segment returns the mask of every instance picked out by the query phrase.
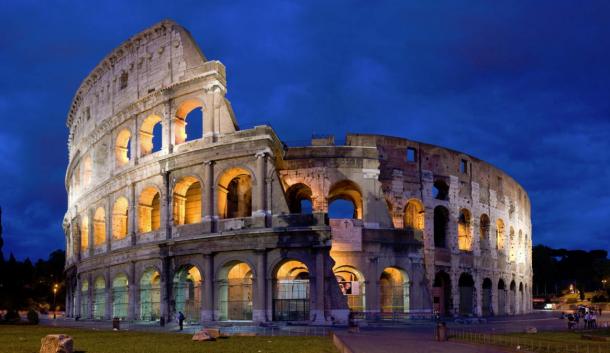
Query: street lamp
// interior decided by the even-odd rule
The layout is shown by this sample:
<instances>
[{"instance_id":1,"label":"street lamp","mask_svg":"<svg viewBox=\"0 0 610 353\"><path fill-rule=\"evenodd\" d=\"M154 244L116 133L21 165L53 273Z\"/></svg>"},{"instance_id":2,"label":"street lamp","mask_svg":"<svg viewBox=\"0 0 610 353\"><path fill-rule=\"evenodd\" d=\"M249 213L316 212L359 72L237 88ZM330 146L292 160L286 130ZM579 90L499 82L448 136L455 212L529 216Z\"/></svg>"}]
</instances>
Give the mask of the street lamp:
<instances>
[{"instance_id":1,"label":"street lamp","mask_svg":"<svg viewBox=\"0 0 610 353\"><path fill-rule=\"evenodd\" d=\"M58 288L58 284L54 284L53 287L53 319L56 319L56 295Z\"/></svg>"}]
</instances>

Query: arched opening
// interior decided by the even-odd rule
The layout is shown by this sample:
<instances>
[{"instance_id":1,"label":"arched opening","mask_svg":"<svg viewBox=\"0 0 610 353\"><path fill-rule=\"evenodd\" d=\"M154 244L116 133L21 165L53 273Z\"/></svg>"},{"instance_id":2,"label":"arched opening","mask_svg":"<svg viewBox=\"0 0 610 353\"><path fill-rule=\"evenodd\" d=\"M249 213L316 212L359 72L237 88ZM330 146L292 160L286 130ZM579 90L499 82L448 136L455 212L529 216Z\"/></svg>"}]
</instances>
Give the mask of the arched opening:
<instances>
[{"instance_id":1,"label":"arched opening","mask_svg":"<svg viewBox=\"0 0 610 353\"><path fill-rule=\"evenodd\" d=\"M200 101L193 99L189 99L182 103L179 107L176 113L176 117L174 120L175 144L179 144L188 141L199 139L203 136L203 119L202 104Z\"/></svg>"},{"instance_id":2,"label":"arched opening","mask_svg":"<svg viewBox=\"0 0 610 353\"><path fill-rule=\"evenodd\" d=\"M89 291L89 283L87 280L83 280L81 285L80 302L81 307L80 310L80 317L85 319L90 318Z\"/></svg>"},{"instance_id":3,"label":"arched opening","mask_svg":"<svg viewBox=\"0 0 610 353\"><path fill-rule=\"evenodd\" d=\"M160 142L161 138L162 130L161 117L153 114L148 116L142 123L140 130L140 152L142 157L147 155L161 150L162 147Z\"/></svg>"},{"instance_id":4,"label":"arched opening","mask_svg":"<svg viewBox=\"0 0 610 353\"><path fill-rule=\"evenodd\" d=\"M106 284L104 278L100 276L95 279L94 284L93 307L93 318L98 320L102 320L105 318L106 300L106 290L105 292Z\"/></svg>"},{"instance_id":5,"label":"arched opening","mask_svg":"<svg viewBox=\"0 0 610 353\"><path fill-rule=\"evenodd\" d=\"M489 228L490 230L490 220L489 218L486 214L482 214L480 218L479 226L480 236L480 248L482 251L486 251L490 249Z\"/></svg>"},{"instance_id":6,"label":"arched opening","mask_svg":"<svg viewBox=\"0 0 610 353\"><path fill-rule=\"evenodd\" d=\"M125 197L119 197L115 202L113 207L112 220L112 231L113 239L118 240L124 239L127 235L128 231L128 210L129 206L128 201Z\"/></svg>"},{"instance_id":7,"label":"arched opening","mask_svg":"<svg viewBox=\"0 0 610 353\"><path fill-rule=\"evenodd\" d=\"M458 249L465 251L472 251L472 235L470 227L471 223L471 215L469 210L465 209L461 209L459 213L458 220Z\"/></svg>"},{"instance_id":8,"label":"arched opening","mask_svg":"<svg viewBox=\"0 0 610 353\"><path fill-rule=\"evenodd\" d=\"M362 219L363 213L363 207L362 194L357 184L349 180L343 180L334 184L330 189L328 197L328 209L329 218L343 218Z\"/></svg>"},{"instance_id":9,"label":"arched opening","mask_svg":"<svg viewBox=\"0 0 610 353\"><path fill-rule=\"evenodd\" d=\"M106 240L106 231L105 212L104 208L100 207L96 209L94 216L94 244L96 247L105 244Z\"/></svg>"},{"instance_id":10,"label":"arched opening","mask_svg":"<svg viewBox=\"0 0 610 353\"><path fill-rule=\"evenodd\" d=\"M506 288L505 283L503 279L499 279L497 288L498 290L498 309L497 311L498 315L506 315Z\"/></svg>"},{"instance_id":11,"label":"arched opening","mask_svg":"<svg viewBox=\"0 0 610 353\"><path fill-rule=\"evenodd\" d=\"M242 168L237 167L226 170L219 179L218 188L218 210L220 218L233 218L250 217L252 213L252 178L250 172Z\"/></svg>"},{"instance_id":12,"label":"arched opening","mask_svg":"<svg viewBox=\"0 0 610 353\"><path fill-rule=\"evenodd\" d=\"M521 281L519 284L518 309L519 314L520 313L523 313L524 309L525 306L523 305L525 304L524 297L524 289L523 284Z\"/></svg>"},{"instance_id":13,"label":"arched opening","mask_svg":"<svg viewBox=\"0 0 610 353\"><path fill-rule=\"evenodd\" d=\"M131 157L130 142L131 136L131 132L127 129L122 129L118 134L116 139L115 148L115 152L116 156L117 166L123 166L129 163Z\"/></svg>"},{"instance_id":14,"label":"arched opening","mask_svg":"<svg viewBox=\"0 0 610 353\"><path fill-rule=\"evenodd\" d=\"M156 188L152 187L145 188L140 195L138 207L138 231L141 233L151 232L160 229L161 217L160 194Z\"/></svg>"},{"instance_id":15,"label":"arched opening","mask_svg":"<svg viewBox=\"0 0 610 353\"><path fill-rule=\"evenodd\" d=\"M409 308L409 282L407 273L404 270L392 267L385 268L380 277L380 307L382 313L397 313L408 312Z\"/></svg>"},{"instance_id":16,"label":"arched opening","mask_svg":"<svg viewBox=\"0 0 610 353\"><path fill-rule=\"evenodd\" d=\"M498 219L496 222L496 246L497 250L503 252L505 247L505 234L504 236L505 228L504 223L502 219Z\"/></svg>"},{"instance_id":17,"label":"arched opening","mask_svg":"<svg viewBox=\"0 0 610 353\"><path fill-rule=\"evenodd\" d=\"M432 194L433 198L440 200L448 200L449 192L449 187L445 181L439 179L434 181L432 188Z\"/></svg>"},{"instance_id":18,"label":"arched opening","mask_svg":"<svg viewBox=\"0 0 610 353\"><path fill-rule=\"evenodd\" d=\"M290 213L297 214L301 213L306 214L312 213L312 192L310 187L302 183L298 183L289 187L286 192L286 196L290 212Z\"/></svg>"},{"instance_id":19,"label":"arched opening","mask_svg":"<svg viewBox=\"0 0 610 353\"><path fill-rule=\"evenodd\" d=\"M202 278L199 270L194 265L187 265L182 267L175 273L173 281L173 291L175 306L175 314L182 312L185 317L187 322L197 323L200 320L202 288Z\"/></svg>"},{"instance_id":20,"label":"arched opening","mask_svg":"<svg viewBox=\"0 0 610 353\"><path fill-rule=\"evenodd\" d=\"M405 217L404 224L405 228L423 231L424 229L425 215L425 211L422 203L418 200L413 199L408 201L405 210Z\"/></svg>"},{"instance_id":21,"label":"arched opening","mask_svg":"<svg viewBox=\"0 0 610 353\"><path fill-rule=\"evenodd\" d=\"M492 281L488 278L484 278L482 285L482 312L483 316L488 316L492 315L493 311L492 304Z\"/></svg>"},{"instance_id":22,"label":"arched opening","mask_svg":"<svg viewBox=\"0 0 610 353\"><path fill-rule=\"evenodd\" d=\"M511 262L515 262L516 258L516 245L515 240L516 242L515 236L515 232L512 226L510 227L509 240L509 261Z\"/></svg>"},{"instance_id":23,"label":"arched opening","mask_svg":"<svg viewBox=\"0 0 610 353\"><path fill-rule=\"evenodd\" d=\"M224 266L219 276L220 282L218 287L219 295L219 302L220 320L252 320L252 293L253 274L248 264L241 262L233 262Z\"/></svg>"},{"instance_id":24,"label":"arched opening","mask_svg":"<svg viewBox=\"0 0 610 353\"><path fill-rule=\"evenodd\" d=\"M178 225L200 223L202 218L202 192L201 185L197 178L190 176L188 176L181 179L174 188L173 197L173 208L174 224Z\"/></svg>"},{"instance_id":25,"label":"arched opening","mask_svg":"<svg viewBox=\"0 0 610 353\"><path fill-rule=\"evenodd\" d=\"M113 279L112 286L112 318L118 318L122 320L126 320L128 313L128 277L124 274L119 274Z\"/></svg>"},{"instance_id":26,"label":"arched opening","mask_svg":"<svg viewBox=\"0 0 610 353\"><path fill-rule=\"evenodd\" d=\"M81 219L80 236L81 236L80 243L81 247L81 251L84 252L89 248L89 220L88 216L84 215L83 215Z\"/></svg>"},{"instance_id":27,"label":"arched opening","mask_svg":"<svg viewBox=\"0 0 610 353\"><path fill-rule=\"evenodd\" d=\"M460 315L467 316L473 316L474 300L474 281L471 275L467 273L462 273L460 277L458 282L460 297L460 304L459 311Z\"/></svg>"},{"instance_id":28,"label":"arched opening","mask_svg":"<svg viewBox=\"0 0 610 353\"><path fill-rule=\"evenodd\" d=\"M86 156L83 161L83 183L85 187L87 187L91 185L93 174L93 168L91 156Z\"/></svg>"},{"instance_id":29,"label":"arched opening","mask_svg":"<svg viewBox=\"0 0 610 353\"><path fill-rule=\"evenodd\" d=\"M447 228L449 216L449 212L445 207L441 206L437 206L434 210L434 246L437 248L447 248Z\"/></svg>"},{"instance_id":30,"label":"arched opening","mask_svg":"<svg viewBox=\"0 0 610 353\"><path fill-rule=\"evenodd\" d=\"M152 268L150 268L145 271L140 280L139 296L140 300L140 307L139 316L140 320L153 321L160 319L160 276L159 272Z\"/></svg>"},{"instance_id":31,"label":"arched opening","mask_svg":"<svg viewBox=\"0 0 610 353\"><path fill-rule=\"evenodd\" d=\"M295 260L286 260L276 271L274 277L273 302L273 321L305 321L309 320L310 303L310 291L309 272L307 266L302 262Z\"/></svg>"},{"instance_id":32,"label":"arched opening","mask_svg":"<svg viewBox=\"0 0 610 353\"><path fill-rule=\"evenodd\" d=\"M514 279L510 284L509 306L509 314L513 315L516 314L516 294L517 296L516 289L516 285Z\"/></svg>"},{"instance_id":33,"label":"arched opening","mask_svg":"<svg viewBox=\"0 0 610 353\"><path fill-rule=\"evenodd\" d=\"M350 266L340 266L335 269L334 273L339 284L339 288L347 300L348 305L351 311L356 312L364 312L366 305L365 279L361 272Z\"/></svg>"}]
</instances>

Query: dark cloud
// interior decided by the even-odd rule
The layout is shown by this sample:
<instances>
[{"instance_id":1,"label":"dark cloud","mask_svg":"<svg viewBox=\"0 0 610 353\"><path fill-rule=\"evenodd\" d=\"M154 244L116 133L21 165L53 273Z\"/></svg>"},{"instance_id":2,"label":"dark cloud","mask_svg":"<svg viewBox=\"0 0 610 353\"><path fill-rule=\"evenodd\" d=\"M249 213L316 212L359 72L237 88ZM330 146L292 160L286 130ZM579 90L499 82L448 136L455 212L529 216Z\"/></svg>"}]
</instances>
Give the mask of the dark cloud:
<instances>
[{"instance_id":1,"label":"dark cloud","mask_svg":"<svg viewBox=\"0 0 610 353\"><path fill-rule=\"evenodd\" d=\"M509 173L528 190L533 206L534 242L554 246L610 249L606 224L610 216L610 104L610 21L606 21L610 6L606 0L581 3L570 1L369 2L357 1L321 2L238 2L220 3L192 1L76 2L53 3L26 1L2 5L0 40L0 171L0 202L4 211L6 249L23 257L45 257L50 250L63 246L62 220L66 205L63 181L67 161L65 117L73 95L83 78L108 52L135 33L164 18L173 18L190 30L208 58L221 60L228 68L229 96L242 128L269 122L285 140L307 140L312 133L332 133L342 137L347 131L397 135L464 151L490 162Z\"/></svg>"}]
</instances>

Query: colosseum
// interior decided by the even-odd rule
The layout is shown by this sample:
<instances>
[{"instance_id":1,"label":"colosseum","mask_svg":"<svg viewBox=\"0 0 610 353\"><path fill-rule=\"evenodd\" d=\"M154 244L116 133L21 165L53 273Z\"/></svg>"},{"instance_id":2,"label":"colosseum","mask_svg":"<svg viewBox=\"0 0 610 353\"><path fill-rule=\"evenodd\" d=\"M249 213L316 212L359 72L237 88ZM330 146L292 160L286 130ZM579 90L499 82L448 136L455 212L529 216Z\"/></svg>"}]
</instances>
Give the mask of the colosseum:
<instances>
[{"instance_id":1,"label":"colosseum","mask_svg":"<svg viewBox=\"0 0 610 353\"><path fill-rule=\"evenodd\" d=\"M521 314L531 311L531 221L529 196L517 182L496 167L467 154L403 138L364 134L348 134L342 144L332 136L316 136L302 145L283 142L269 125L240 129L228 98L226 69L221 62L207 59L186 29L167 19L128 39L105 57L85 78L75 94L67 117L69 160L65 181L69 203L64 219L66 243L66 316L94 320L123 320L169 322L181 310L189 322L288 322L318 325L346 324L349 316L371 320L403 320L433 316L481 316Z\"/></svg>"}]
</instances>

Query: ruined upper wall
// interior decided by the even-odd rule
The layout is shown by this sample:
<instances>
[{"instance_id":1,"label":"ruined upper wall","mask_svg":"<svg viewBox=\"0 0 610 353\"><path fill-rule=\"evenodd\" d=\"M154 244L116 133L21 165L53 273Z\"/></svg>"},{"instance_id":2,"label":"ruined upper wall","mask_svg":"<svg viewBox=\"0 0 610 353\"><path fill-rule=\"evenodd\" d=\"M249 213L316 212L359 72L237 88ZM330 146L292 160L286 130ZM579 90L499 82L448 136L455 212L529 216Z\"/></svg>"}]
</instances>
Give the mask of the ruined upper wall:
<instances>
[{"instance_id":1,"label":"ruined upper wall","mask_svg":"<svg viewBox=\"0 0 610 353\"><path fill-rule=\"evenodd\" d=\"M188 31L172 21L164 20L130 38L112 51L93 69L83 81L73 99L67 118L67 125L70 130L69 146L91 133L98 125L131 104L148 95L179 82L186 81L197 75L197 68L205 63L206 59Z\"/></svg>"}]
</instances>

